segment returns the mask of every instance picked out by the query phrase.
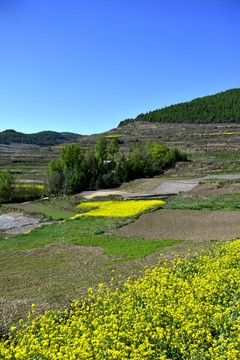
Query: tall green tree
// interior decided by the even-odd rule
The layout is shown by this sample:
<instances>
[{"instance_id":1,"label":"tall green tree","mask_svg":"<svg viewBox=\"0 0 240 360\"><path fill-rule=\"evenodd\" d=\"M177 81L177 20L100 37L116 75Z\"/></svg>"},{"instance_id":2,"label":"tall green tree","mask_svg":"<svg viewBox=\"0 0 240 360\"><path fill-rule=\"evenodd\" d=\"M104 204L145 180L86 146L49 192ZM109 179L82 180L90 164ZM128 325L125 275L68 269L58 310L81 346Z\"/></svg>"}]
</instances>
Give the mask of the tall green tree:
<instances>
[{"instance_id":1,"label":"tall green tree","mask_svg":"<svg viewBox=\"0 0 240 360\"><path fill-rule=\"evenodd\" d=\"M119 146L116 140L114 139L112 139L107 149L108 153L112 156L113 159L115 157L113 156L119 152Z\"/></svg>"},{"instance_id":2,"label":"tall green tree","mask_svg":"<svg viewBox=\"0 0 240 360\"><path fill-rule=\"evenodd\" d=\"M73 144L64 147L61 152L61 159L64 169L70 169L79 170L84 166L85 158L84 152L81 146L77 144Z\"/></svg>"},{"instance_id":3,"label":"tall green tree","mask_svg":"<svg viewBox=\"0 0 240 360\"><path fill-rule=\"evenodd\" d=\"M13 181L13 177L9 169L8 169L5 171L0 172L0 203L6 203L10 201L12 199L13 195L13 186L12 188Z\"/></svg>"},{"instance_id":4,"label":"tall green tree","mask_svg":"<svg viewBox=\"0 0 240 360\"><path fill-rule=\"evenodd\" d=\"M105 159L106 161L107 157L107 141L105 137L106 136L99 136L96 143L95 148L95 156L97 160L98 164L102 164Z\"/></svg>"},{"instance_id":5,"label":"tall green tree","mask_svg":"<svg viewBox=\"0 0 240 360\"><path fill-rule=\"evenodd\" d=\"M45 184L51 194L52 193L57 194L63 191L63 187L65 179L63 165L61 160L57 159L52 159L49 164L47 174L47 179L46 184Z\"/></svg>"}]
</instances>

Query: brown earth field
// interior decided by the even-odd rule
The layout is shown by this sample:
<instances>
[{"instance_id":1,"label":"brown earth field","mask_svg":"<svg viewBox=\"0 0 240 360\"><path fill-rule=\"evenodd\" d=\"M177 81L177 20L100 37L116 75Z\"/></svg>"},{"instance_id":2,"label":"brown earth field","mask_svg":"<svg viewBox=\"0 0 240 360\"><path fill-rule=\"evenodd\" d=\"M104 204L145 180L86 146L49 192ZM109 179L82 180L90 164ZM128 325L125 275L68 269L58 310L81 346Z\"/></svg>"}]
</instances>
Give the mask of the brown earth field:
<instances>
[{"instance_id":1,"label":"brown earth field","mask_svg":"<svg viewBox=\"0 0 240 360\"><path fill-rule=\"evenodd\" d=\"M130 237L152 239L162 239L166 240L170 239L181 240L185 240L179 248L179 244L171 246L167 251L168 255L172 258L171 251L175 252L175 248L178 248L178 253L181 257L186 255L186 247L189 248L194 249L198 252L210 242L225 240L231 240L240 236L240 211L209 211L161 209L155 212L144 214L135 222L118 229L108 232L112 235Z\"/></svg>"},{"instance_id":2,"label":"brown earth field","mask_svg":"<svg viewBox=\"0 0 240 360\"><path fill-rule=\"evenodd\" d=\"M189 194L189 196L198 196L217 195L221 195L233 193L239 193L240 189L240 183L236 183L231 186L226 187L222 187L218 188L218 184L216 183L209 183L201 184L201 183L187 193L186 194L186 195Z\"/></svg>"},{"instance_id":3,"label":"brown earth field","mask_svg":"<svg viewBox=\"0 0 240 360\"><path fill-rule=\"evenodd\" d=\"M194 196L198 196L215 195L222 195L234 192L229 188L217 188L217 184L211 183L209 184L200 184L198 185L193 189L188 192L189 195ZM187 196L187 193L186 194Z\"/></svg>"}]
</instances>

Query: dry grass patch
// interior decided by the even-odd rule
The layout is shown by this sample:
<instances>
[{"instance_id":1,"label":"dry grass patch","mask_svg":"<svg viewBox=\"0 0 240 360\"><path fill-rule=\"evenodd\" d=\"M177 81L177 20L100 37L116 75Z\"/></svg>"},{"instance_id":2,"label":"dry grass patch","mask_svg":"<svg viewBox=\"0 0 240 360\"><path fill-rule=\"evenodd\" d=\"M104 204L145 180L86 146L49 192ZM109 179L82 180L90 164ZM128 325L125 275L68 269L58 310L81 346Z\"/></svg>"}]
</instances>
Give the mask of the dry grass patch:
<instances>
[{"instance_id":1,"label":"dry grass patch","mask_svg":"<svg viewBox=\"0 0 240 360\"><path fill-rule=\"evenodd\" d=\"M132 193L136 192L140 192L151 191L162 184L165 180L162 178L155 177L153 178L144 178L138 179L125 183L122 184L119 188L120 190Z\"/></svg>"},{"instance_id":2,"label":"dry grass patch","mask_svg":"<svg viewBox=\"0 0 240 360\"><path fill-rule=\"evenodd\" d=\"M41 313L51 308L67 305L71 301L87 294L87 289L91 286L97 288L98 284L106 280L109 280L112 275L108 266L101 266L104 264L113 260L122 258L122 256L103 254L104 249L97 246L79 246L63 242L61 243L49 245L36 249L17 251L13 251L6 256L6 254L0 254L0 259L1 267L4 271L0 270L1 286L0 309L0 323L8 325L22 318L26 319L27 315L32 303L36 303L38 312Z\"/></svg>"}]
</instances>

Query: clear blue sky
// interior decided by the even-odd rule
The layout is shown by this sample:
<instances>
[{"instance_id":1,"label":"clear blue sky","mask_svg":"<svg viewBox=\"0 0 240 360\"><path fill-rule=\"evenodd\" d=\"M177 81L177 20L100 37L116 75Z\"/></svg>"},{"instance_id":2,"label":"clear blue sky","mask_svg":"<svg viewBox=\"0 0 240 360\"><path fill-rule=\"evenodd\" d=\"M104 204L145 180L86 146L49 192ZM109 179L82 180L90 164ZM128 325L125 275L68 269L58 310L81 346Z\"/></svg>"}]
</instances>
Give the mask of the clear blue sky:
<instances>
[{"instance_id":1,"label":"clear blue sky","mask_svg":"<svg viewBox=\"0 0 240 360\"><path fill-rule=\"evenodd\" d=\"M76 132L82 134L98 133L117 127L120 121L158 108L227 90L240 87L240 0L100 0L0 0L0 131L11 129L29 133L47 130Z\"/></svg>"}]
</instances>

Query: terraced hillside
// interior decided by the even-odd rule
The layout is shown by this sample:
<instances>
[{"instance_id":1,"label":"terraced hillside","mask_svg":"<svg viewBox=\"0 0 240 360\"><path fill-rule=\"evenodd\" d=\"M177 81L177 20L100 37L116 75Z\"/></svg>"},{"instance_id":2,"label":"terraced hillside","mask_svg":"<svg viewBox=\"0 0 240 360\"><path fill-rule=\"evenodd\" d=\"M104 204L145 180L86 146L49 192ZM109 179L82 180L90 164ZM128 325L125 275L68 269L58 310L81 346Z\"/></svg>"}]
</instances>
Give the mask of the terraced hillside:
<instances>
[{"instance_id":1,"label":"terraced hillside","mask_svg":"<svg viewBox=\"0 0 240 360\"><path fill-rule=\"evenodd\" d=\"M26 135L9 130L0 134L5 141L2 145L0 136L0 170L10 168L13 173L23 178L32 177L43 179L49 162L52 158L59 158L61 149L64 145L64 138L69 143L81 143L85 150L95 145L99 135L105 135L109 143L113 138L117 141L122 152L128 151L135 143L139 141L144 143L149 140L162 140L169 148L176 147L186 152L191 162L185 163L177 163L174 169L169 170L169 175L192 176L206 175L210 172L236 172L240 171L238 155L240 151L240 89L233 89L217 94L195 99L189 102L174 105L159 110L151 111L146 114L141 114L135 119L128 119L120 123L118 127L100 134L95 134L88 136L75 136L78 134L65 133L45 132ZM59 145L52 146L52 139L63 142ZM6 143L6 141L12 141L17 138L18 143ZM36 141L38 134L42 140ZM49 145L40 148L42 144Z\"/></svg>"},{"instance_id":2,"label":"terraced hillside","mask_svg":"<svg viewBox=\"0 0 240 360\"><path fill-rule=\"evenodd\" d=\"M239 163L240 143L240 124L231 124L227 123L219 124L182 124L152 123L139 120L134 121L123 125L101 134L107 137L108 141L115 139L119 144L123 152L128 150L132 145L138 141L145 142L149 140L161 140L169 147L176 147L186 152L192 162L184 163L178 163L176 168L171 170L169 174L174 175L184 175L191 176L206 175L212 171L216 171L235 172L240 171ZM79 139L79 142L86 148L93 145L96 141L98 133L90 136Z\"/></svg>"},{"instance_id":3,"label":"terraced hillside","mask_svg":"<svg viewBox=\"0 0 240 360\"><path fill-rule=\"evenodd\" d=\"M191 162L178 163L174 169L168 169L169 176L203 176L213 172L229 172L231 173L240 171L239 159L240 149L240 124L168 124L144 122L136 120L136 121L124 125L110 130L101 134L105 136L109 143L113 138L119 143L121 151L127 151L138 141L145 142L149 140L162 140L169 147L176 147L186 152ZM51 159L60 157L62 145L53 147L45 147L34 150L21 151L10 154L0 153L0 171L9 167L14 174L22 178L43 179L48 165ZM97 139L100 134L94 134L89 136L84 136L75 141L83 145L85 149L95 145Z\"/></svg>"}]
</instances>

